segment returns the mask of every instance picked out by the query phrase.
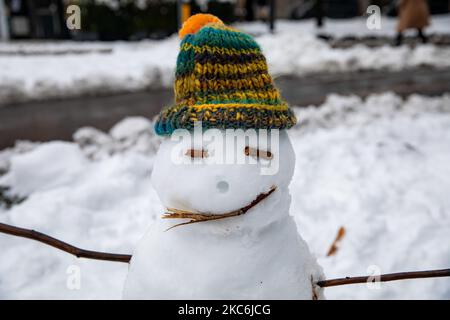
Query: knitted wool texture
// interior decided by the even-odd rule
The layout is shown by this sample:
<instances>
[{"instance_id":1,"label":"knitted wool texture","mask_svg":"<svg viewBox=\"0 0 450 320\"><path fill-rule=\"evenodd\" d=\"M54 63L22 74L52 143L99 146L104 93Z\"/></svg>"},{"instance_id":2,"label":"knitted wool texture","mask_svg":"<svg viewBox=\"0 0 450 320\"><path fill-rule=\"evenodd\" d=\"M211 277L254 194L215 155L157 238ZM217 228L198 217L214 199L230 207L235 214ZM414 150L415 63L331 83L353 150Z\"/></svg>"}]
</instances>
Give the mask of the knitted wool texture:
<instances>
[{"instance_id":1,"label":"knitted wool texture","mask_svg":"<svg viewBox=\"0 0 450 320\"><path fill-rule=\"evenodd\" d=\"M193 129L196 122L201 121L203 128L236 129L286 129L291 127L297 122L293 113L282 99L269 74L267 64L259 46L252 37L235 29L224 25L221 21L210 23L211 15L205 19L207 24L203 26L198 26L199 30L194 33L186 34L181 41L180 50L177 60L175 87L175 104L162 110L155 125L156 134L163 135L171 134L177 128ZM196 14L196 21L198 23L199 18Z\"/></svg>"}]
</instances>

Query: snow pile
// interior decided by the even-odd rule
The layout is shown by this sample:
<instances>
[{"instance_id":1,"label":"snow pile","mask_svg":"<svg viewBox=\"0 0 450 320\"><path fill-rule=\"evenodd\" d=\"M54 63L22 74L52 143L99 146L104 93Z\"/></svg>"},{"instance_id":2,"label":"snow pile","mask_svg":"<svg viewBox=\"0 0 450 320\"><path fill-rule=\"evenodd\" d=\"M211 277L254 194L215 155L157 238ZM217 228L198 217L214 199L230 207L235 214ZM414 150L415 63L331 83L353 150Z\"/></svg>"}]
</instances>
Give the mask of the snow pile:
<instances>
[{"instance_id":1,"label":"snow pile","mask_svg":"<svg viewBox=\"0 0 450 320\"><path fill-rule=\"evenodd\" d=\"M387 273L394 272L446 268L450 267L450 200L448 196L450 185L450 95L439 98L427 98L412 96L405 102L393 94L371 95L365 102L356 96L347 98L332 96L318 109L298 110L299 119L306 122L303 128L290 131L297 157L296 174L292 184L293 202L291 213L295 216L301 233L313 251L319 255L319 260L328 278L371 274L375 272ZM331 288L325 292L329 298L388 298L414 299L419 298L450 298L450 279L433 279L382 283L380 289L368 289L365 285ZM324 256L341 225L347 230L335 256L328 258Z\"/></svg>"},{"instance_id":2,"label":"snow pile","mask_svg":"<svg viewBox=\"0 0 450 320\"><path fill-rule=\"evenodd\" d=\"M332 49L327 42L319 40L312 34L305 34L296 30L290 30L273 35L268 34L258 37L258 41L265 53L273 76L290 75L303 75L321 72L342 72L364 70L389 70L396 71L421 66L450 67L450 48L442 48L431 45L425 45L412 48L407 46L393 47L387 45L373 49L363 45L356 45L347 49ZM288 45L293 43L297 45Z\"/></svg>"},{"instance_id":3,"label":"snow pile","mask_svg":"<svg viewBox=\"0 0 450 320\"><path fill-rule=\"evenodd\" d=\"M410 95L406 101L394 93L388 92L383 94L373 94L365 99L355 96L342 96L335 94L329 95L324 103L320 107L312 106L305 108L295 108L296 114L299 120L298 125L288 132L293 133L314 132L317 130L330 129L340 126L350 126L363 125L376 122L383 118L393 118L397 116L407 115L411 117L419 117L426 114L434 115L439 114L445 115L450 112L449 94L444 94L443 96L435 98L416 95Z\"/></svg>"},{"instance_id":4,"label":"snow pile","mask_svg":"<svg viewBox=\"0 0 450 320\"><path fill-rule=\"evenodd\" d=\"M141 117L128 117L118 123L111 129L109 133L105 133L93 127L83 127L76 131L73 136L74 141L78 144L83 152L88 158L97 160L102 159L111 155L119 153L124 153L129 151L133 151L149 155L156 154L161 138L156 135L153 130L153 124L145 118Z\"/></svg>"},{"instance_id":5,"label":"snow pile","mask_svg":"<svg viewBox=\"0 0 450 320\"><path fill-rule=\"evenodd\" d=\"M361 275L378 270L383 273L416 270L448 268L450 264L449 252L450 210L450 95L433 98L415 96L403 100L393 93L369 96L365 101L355 97L332 96L319 108L296 109L301 125L288 131L296 154L296 169L290 188L292 197L291 212L303 237L323 268L327 278ZM130 253L136 248L138 241L157 217L153 213L163 213L163 208L150 182L154 156L130 149L91 161L76 143L51 142L37 145L31 151L11 156L9 171L0 178L0 185L11 187L10 193L28 196L26 200L8 210L0 207L0 221L41 231L84 248L109 252ZM128 267L124 264L77 259L53 249L29 240L0 235L0 298L120 298ZM382 283L380 289L368 289L365 284L325 289L326 298L445 298L450 299L450 280L442 278ZM326 258L327 252L340 226L347 229L335 255ZM72 275L81 275L81 288L70 286Z\"/></svg>"},{"instance_id":6,"label":"snow pile","mask_svg":"<svg viewBox=\"0 0 450 320\"><path fill-rule=\"evenodd\" d=\"M5 149L0 152L0 176L7 172L9 170L10 166L10 159L15 155L31 151L38 143L34 142L27 141L23 141L19 140L20 141L16 141L16 143L14 147L9 148Z\"/></svg>"},{"instance_id":7,"label":"snow pile","mask_svg":"<svg viewBox=\"0 0 450 320\"><path fill-rule=\"evenodd\" d=\"M130 152L126 155L118 154L105 158L101 161L88 161L76 144L64 142L49 142L36 147L32 152L12 157L10 171L0 179L0 185L11 185L10 193L28 196L27 200L8 211L0 209L0 218L2 222L36 229L81 247L102 251L125 253L131 252L153 218L152 213L162 211L157 197L150 184L150 176L153 159L137 152ZM77 259L57 250L44 247L40 244L6 236L0 235L0 243L2 255L0 266L0 298L38 298L42 299L51 298L73 299L82 298L97 298L120 299L128 265L119 263L110 263ZM69 279L79 276L81 286L79 290L71 284L78 281Z\"/></svg>"},{"instance_id":8,"label":"snow pile","mask_svg":"<svg viewBox=\"0 0 450 320\"><path fill-rule=\"evenodd\" d=\"M177 53L179 49L179 40L175 35L165 40L157 41L98 43L59 42L55 43L0 43L0 70L0 104L30 100L115 92L124 92L172 86ZM316 38L312 20L296 22L278 22L276 34L264 34L255 36L267 58L272 75L303 75L320 72L339 72L361 70L398 70L420 66L443 67L450 67L450 48L422 45L412 48L407 46L397 47L386 46L375 48L360 45L345 49L334 49L327 43ZM340 35L350 35L369 30L362 25L363 19L340 21L326 20L332 31L334 25L339 25ZM267 30L260 24L237 25L247 31L252 32ZM433 30L445 33L450 32L450 24L440 23ZM441 17L435 17L436 21L448 21L450 15ZM382 26L383 32L389 27Z\"/></svg>"},{"instance_id":9,"label":"snow pile","mask_svg":"<svg viewBox=\"0 0 450 320\"><path fill-rule=\"evenodd\" d=\"M134 91L152 88L168 87L172 85L173 77L173 71L178 50L178 39L173 37L166 40L158 41L148 41L137 43L129 43L119 42L109 44L110 52L94 51L83 54L71 53L78 45L82 50L87 46L83 43L63 42L48 44L31 44L31 50L39 50L39 46L42 46L41 50L68 51L69 53L61 55L50 54L28 55L0 55L0 103L23 101L34 99L54 98L87 94L95 94ZM11 50L17 45L19 50L24 50L25 43L11 44L0 44L0 51ZM106 45L94 43L90 46Z\"/></svg>"}]
</instances>

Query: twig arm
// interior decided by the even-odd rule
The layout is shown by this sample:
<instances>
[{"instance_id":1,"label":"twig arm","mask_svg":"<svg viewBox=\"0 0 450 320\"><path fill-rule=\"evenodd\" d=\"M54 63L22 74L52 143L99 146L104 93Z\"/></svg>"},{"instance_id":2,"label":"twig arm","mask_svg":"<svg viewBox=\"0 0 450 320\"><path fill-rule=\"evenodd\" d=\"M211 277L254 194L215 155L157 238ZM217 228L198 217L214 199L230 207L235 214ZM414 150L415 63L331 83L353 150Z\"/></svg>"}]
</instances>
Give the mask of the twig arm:
<instances>
[{"instance_id":1,"label":"twig arm","mask_svg":"<svg viewBox=\"0 0 450 320\"><path fill-rule=\"evenodd\" d=\"M128 263L131 259L131 255L100 252L81 249L54 238L42 233L33 230L16 227L6 224L0 223L0 233L31 239L48 245L81 258L83 258ZM384 274L379 276L379 281L382 282L411 279L438 277L450 277L450 269L443 269L439 270L421 271ZM352 284L366 283L374 276L362 276L360 277L350 277L318 281L317 285L321 287L328 287Z\"/></svg>"},{"instance_id":2,"label":"twig arm","mask_svg":"<svg viewBox=\"0 0 450 320\"><path fill-rule=\"evenodd\" d=\"M71 254L79 258L83 258L101 260L127 263L131 260L131 255L121 254L117 254L93 251L81 249L79 248L59 240L42 233L33 230L16 227L6 224L0 223L0 233L3 233L15 236L31 239L48 245Z\"/></svg>"},{"instance_id":3,"label":"twig arm","mask_svg":"<svg viewBox=\"0 0 450 320\"><path fill-rule=\"evenodd\" d=\"M379 281L384 282L401 280L410 279L427 278L438 277L450 277L450 269L442 269L440 270L421 271L409 272L404 272L387 274L383 274L379 276ZM367 283L371 279L376 276L362 276L360 277L349 277L334 279L318 281L317 285L321 287L328 287L344 285L353 284L363 283Z\"/></svg>"}]
</instances>

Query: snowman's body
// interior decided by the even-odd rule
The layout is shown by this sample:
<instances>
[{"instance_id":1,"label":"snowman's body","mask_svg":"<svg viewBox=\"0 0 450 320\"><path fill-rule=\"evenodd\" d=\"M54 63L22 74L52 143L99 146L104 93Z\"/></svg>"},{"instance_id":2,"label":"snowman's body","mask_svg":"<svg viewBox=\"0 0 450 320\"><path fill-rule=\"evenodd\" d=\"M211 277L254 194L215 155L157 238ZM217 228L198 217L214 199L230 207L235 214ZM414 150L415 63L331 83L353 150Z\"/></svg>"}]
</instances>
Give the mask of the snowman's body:
<instances>
[{"instance_id":1,"label":"snowman's body","mask_svg":"<svg viewBox=\"0 0 450 320\"><path fill-rule=\"evenodd\" d=\"M277 190L243 215L229 218L186 225L166 231L169 227L186 220L159 219L152 225L134 252L124 290L124 298L129 299L309 299L322 297L321 291L313 285L322 275L321 271L306 244L299 235L294 221L289 214L290 198L288 186L294 170L295 156L287 134L282 131L280 136L279 151L272 156L279 164L279 170L274 175L261 175L259 164L175 164L170 160L176 143L169 140L163 142L157 156L152 177L153 184L165 206L185 210L213 213L223 213L246 206L260 194L275 186Z\"/></svg>"}]
</instances>

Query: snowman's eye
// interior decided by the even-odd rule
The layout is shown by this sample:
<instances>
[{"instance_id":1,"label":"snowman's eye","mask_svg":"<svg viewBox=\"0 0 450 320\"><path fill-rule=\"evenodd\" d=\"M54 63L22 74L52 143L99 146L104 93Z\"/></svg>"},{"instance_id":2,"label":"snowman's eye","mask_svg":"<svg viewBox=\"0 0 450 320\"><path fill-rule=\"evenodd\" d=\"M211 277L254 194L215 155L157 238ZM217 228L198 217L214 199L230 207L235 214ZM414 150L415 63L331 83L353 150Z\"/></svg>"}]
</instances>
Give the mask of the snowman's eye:
<instances>
[{"instance_id":1,"label":"snowman's eye","mask_svg":"<svg viewBox=\"0 0 450 320\"><path fill-rule=\"evenodd\" d=\"M253 148L246 146L244 150L245 155L247 156L251 156L256 158L260 158L268 160L270 160L273 158L273 154L269 151L260 150L255 148Z\"/></svg>"},{"instance_id":2,"label":"snowman's eye","mask_svg":"<svg viewBox=\"0 0 450 320\"><path fill-rule=\"evenodd\" d=\"M188 149L185 154L186 156L190 156L192 158L204 158L208 157L208 153L207 150L204 150Z\"/></svg>"}]
</instances>

